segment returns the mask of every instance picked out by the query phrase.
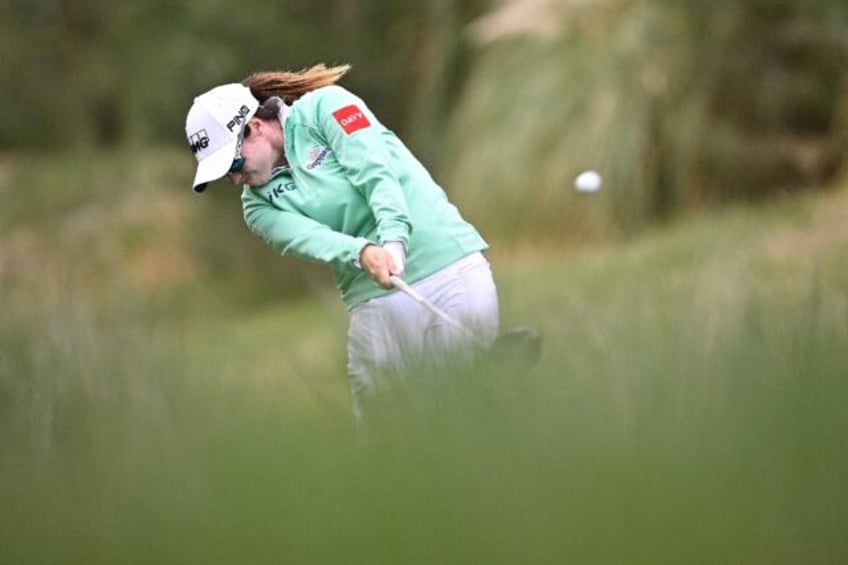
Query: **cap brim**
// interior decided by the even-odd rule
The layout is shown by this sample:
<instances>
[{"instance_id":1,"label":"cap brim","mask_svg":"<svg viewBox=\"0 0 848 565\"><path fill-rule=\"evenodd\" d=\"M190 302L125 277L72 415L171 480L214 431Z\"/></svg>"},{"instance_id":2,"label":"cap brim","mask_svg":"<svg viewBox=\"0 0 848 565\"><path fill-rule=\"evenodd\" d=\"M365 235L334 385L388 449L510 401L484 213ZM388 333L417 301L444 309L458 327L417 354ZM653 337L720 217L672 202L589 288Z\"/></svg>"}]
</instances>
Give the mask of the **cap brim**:
<instances>
[{"instance_id":1,"label":"cap brim","mask_svg":"<svg viewBox=\"0 0 848 565\"><path fill-rule=\"evenodd\" d=\"M208 183L215 181L223 177L228 173L233 161L238 140L234 140L221 148L205 157L199 162L193 184L193 190L199 193L204 191Z\"/></svg>"}]
</instances>

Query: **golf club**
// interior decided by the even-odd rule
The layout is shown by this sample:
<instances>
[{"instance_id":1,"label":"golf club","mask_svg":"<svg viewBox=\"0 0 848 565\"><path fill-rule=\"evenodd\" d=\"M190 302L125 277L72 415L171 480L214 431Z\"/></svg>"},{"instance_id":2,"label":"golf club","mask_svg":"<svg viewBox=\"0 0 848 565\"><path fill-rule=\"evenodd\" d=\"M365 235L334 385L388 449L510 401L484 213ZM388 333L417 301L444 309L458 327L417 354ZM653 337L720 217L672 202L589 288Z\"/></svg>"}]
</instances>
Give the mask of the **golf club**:
<instances>
[{"instance_id":1,"label":"golf club","mask_svg":"<svg viewBox=\"0 0 848 565\"><path fill-rule=\"evenodd\" d=\"M498 336L492 344L485 342L468 327L423 296L398 276L391 276L390 279L393 285L435 315L455 328L461 331L480 346L488 351L496 361L511 362L519 361L526 367L530 367L536 364L541 354L541 337L535 330L524 326L509 328Z\"/></svg>"}]
</instances>

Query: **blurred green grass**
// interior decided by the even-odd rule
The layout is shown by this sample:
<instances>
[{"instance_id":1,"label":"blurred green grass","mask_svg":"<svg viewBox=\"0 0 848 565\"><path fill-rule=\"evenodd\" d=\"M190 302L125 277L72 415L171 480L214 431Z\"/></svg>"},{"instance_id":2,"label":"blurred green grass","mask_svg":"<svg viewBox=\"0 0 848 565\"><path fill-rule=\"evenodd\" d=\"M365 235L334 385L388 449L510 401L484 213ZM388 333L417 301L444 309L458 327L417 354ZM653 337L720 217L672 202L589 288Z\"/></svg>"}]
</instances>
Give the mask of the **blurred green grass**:
<instances>
[{"instance_id":1,"label":"blurred green grass","mask_svg":"<svg viewBox=\"0 0 848 565\"><path fill-rule=\"evenodd\" d=\"M198 284L204 268L150 271L178 254L188 225L135 207L126 216L145 241L127 244L118 228L113 238L96 239L100 224L68 221L93 204L83 197L27 223L25 205L3 220L3 313L0 333L0 553L8 563L388 563L671 563L841 563L848 555L847 416L848 376L848 195L844 189L753 208L735 207L678 220L625 243L563 249L517 245L491 252L506 324L535 324L547 338L543 356L536 369L415 375L389 389L371 404L365 439L350 416L344 362L344 313L319 297L243 303L220 286ZM178 217L186 213L181 199L152 191Z\"/></svg>"}]
</instances>

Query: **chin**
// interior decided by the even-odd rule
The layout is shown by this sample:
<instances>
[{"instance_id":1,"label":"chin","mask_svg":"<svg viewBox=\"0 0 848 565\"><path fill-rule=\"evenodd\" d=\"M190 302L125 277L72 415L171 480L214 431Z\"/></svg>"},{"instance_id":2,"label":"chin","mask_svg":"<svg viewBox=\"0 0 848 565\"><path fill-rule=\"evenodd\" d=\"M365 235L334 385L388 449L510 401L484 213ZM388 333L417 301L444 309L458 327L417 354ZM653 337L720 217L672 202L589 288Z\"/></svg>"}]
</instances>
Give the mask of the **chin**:
<instances>
[{"instance_id":1,"label":"chin","mask_svg":"<svg viewBox=\"0 0 848 565\"><path fill-rule=\"evenodd\" d=\"M245 180L245 185L254 188L260 187L266 185L270 181L270 177L266 179L260 179L252 178L246 181Z\"/></svg>"}]
</instances>

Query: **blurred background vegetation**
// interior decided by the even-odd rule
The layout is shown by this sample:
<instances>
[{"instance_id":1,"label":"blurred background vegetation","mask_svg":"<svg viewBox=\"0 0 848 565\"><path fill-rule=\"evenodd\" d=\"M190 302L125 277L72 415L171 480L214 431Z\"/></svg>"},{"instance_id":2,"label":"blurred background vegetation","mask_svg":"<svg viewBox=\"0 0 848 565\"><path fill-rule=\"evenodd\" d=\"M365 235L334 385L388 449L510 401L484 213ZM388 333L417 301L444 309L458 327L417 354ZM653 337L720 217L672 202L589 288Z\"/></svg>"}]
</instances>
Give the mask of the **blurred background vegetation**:
<instances>
[{"instance_id":1,"label":"blurred background vegetation","mask_svg":"<svg viewBox=\"0 0 848 565\"><path fill-rule=\"evenodd\" d=\"M227 2L91 0L32 1L8 0L2 4L0 81L0 147L7 153L131 149L182 145L184 115L194 95L217 83L239 80L252 71L274 68L299 69L317 62L353 64L354 70L344 84L363 95L388 125L400 133L492 239L510 240L517 235L562 240L626 235L685 210L738 199L755 200L829 186L843 167L848 117L847 7L839 0L676 2L657 0L488 0L255 2L236 8ZM602 204L588 215L573 204L574 194L567 189L575 174L585 168L599 169L608 181ZM189 179L191 161L173 170L174 178Z\"/></svg>"},{"instance_id":2,"label":"blurred background vegetation","mask_svg":"<svg viewBox=\"0 0 848 565\"><path fill-rule=\"evenodd\" d=\"M686 562L693 553L708 561L843 563L848 502L845 453L848 358L848 4L842 0L259 0L241 4L216 0L5 0L0 3L0 508L0 562L260 562L286 555L294 562ZM408 143L489 242L506 323L529 322L544 330L548 347L534 375L485 375L483 391L474 378L419 383L414 395L397 392L376 414L384 429L363 452L353 439L344 369L345 314L325 269L279 258L244 229L237 189L221 182L199 197L189 189L195 165L184 138L184 117L196 93L262 69L300 69L319 62L353 64L344 82ZM601 171L605 185L594 196L575 193L572 179L585 168Z\"/></svg>"}]
</instances>

